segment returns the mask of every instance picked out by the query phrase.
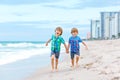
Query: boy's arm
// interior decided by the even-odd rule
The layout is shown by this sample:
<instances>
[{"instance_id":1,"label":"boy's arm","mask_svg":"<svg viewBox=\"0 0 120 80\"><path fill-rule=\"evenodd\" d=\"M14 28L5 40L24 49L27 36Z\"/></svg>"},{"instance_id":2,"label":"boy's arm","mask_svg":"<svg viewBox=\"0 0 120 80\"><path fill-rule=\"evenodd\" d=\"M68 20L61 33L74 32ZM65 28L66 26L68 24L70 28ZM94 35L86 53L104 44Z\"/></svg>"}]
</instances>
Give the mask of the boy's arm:
<instances>
[{"instance_id":1,"label":"boy's arm","mask_svg":"<svg viewBox=\"0 0 120 80\"><path fill-rule=\"evenodd\" d=\"M46 46L48 46L48 43L52 40L50 39L46 42Z\"/></svg>"},{"instance_id":2,"label":"boy's arm","mask_svg":"<svg viewBox=\"0 0 120 80\"><path fill-rule=\"evenodd\" d=\"M69 54L70 43L68 43L68 52Z\"/></svg>"},{"instance_id":3,"label":"boy's arm","mask_svg":"<svg viewBox=\"0 0 120 80\"><path fill-rule=\"evenodd\" d=\"M64 44L65 50L66 48L66 53L70 53L69 52L68 48L66 44Z\"/></svg>"},{"instance_id":4,"label":"boy's arm","mask_svg":"<svg viewBox=\"0 0 120 80\"><path fill-rule=\"evenodd\" d=\"M82 42L82 43L86 48L87 51L88 49L88 48L85 42Z\"/></svg>"},{"instance_id":5,"label":"boy's arm","mask_svg":"<svg viewBox=\"0 0 120 80\"><path fill-rule=\"evenodd\" d=\"M70 46L69 42L68 45L68 51L70 47Z\"/></svg>"}]
</instances>

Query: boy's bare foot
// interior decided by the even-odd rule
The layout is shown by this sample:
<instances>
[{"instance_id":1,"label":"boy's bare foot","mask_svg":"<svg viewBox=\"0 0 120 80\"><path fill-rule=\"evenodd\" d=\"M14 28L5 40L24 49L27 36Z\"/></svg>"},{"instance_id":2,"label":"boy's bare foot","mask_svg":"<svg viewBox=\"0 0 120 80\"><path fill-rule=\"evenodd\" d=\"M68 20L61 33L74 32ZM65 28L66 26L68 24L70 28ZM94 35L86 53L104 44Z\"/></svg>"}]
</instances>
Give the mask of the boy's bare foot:
<instances>
[{"instance_id":1,"label":"boy's bare foot","mask_svg":"<svg viewBox=\"0 0 120 80\"><path fill-rule=\"evenodd\" d=\"M76 64L76 68L78 68L80 66L77 62Z\"/></svg>"},{"instance_id":2,"label":"boy's bare foot","mask_svg":"<svg viewBox=\"0 0 120 80\"><path fill-rule=\"evenodd\" d=\"M55 69L56 72L58 72L58 69Z\"/></svg>"},{"instance_id":3,"label":"boy's bare foot","mask_svg":"<svg viewBox=\"0 0 120 80\"><path fill-rule=\"evenodd\" d=\"M54 72L54 69L52 69L51 72Z\"/></svg>"},{"instance_id":4,"label":"boy's bare foot","mask_svg":"<svg viewBox=\"0 0 120 80\"><path fill-rule=\"evenodd\" d=\"M74 67L75 66L70 66L73 71Z\"/></svg>"}]
</instances>

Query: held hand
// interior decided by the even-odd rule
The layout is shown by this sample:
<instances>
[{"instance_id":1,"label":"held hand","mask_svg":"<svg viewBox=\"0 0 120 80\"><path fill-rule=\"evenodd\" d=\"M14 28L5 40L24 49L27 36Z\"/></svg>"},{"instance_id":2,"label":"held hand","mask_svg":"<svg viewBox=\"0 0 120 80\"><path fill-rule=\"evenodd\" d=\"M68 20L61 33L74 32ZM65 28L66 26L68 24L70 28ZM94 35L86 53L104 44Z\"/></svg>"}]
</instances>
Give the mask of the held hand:
<instances>
[{"instance_id":1,"label":"held hand","mask_svg":"<svg viewBox=\"0 0 120 80\"><path fill-rule=\"evenodd\" d=\"M48 43L46 43L46 46L48 46Z\"/></svg>"},{"instance_id":2,"label":"held hand","mask_svg":"<svg viewBox=\"0 0 120 80\"><path fill-rule=\"evenodd\" d=\"M86 45L85 49L88 50L88 47Z\"/></svg>"},{"instance_id":3,"label":"held hand","mask_svg":"<svg viewBox=\"0 0 120 80\"><path fill-rule=\"evenodd\" d=\"M67 55L69 52L69 50L66 50Z\"/></svg>"}]
</instances>

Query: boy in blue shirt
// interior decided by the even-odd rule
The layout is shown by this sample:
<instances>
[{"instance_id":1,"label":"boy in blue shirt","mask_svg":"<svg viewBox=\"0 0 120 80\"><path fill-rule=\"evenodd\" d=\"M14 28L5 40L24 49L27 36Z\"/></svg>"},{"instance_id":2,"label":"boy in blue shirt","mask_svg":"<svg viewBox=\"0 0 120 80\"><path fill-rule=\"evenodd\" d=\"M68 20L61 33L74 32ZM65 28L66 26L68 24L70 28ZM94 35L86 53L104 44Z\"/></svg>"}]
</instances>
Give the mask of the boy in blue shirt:
<instances>
[{"instance_id":1,"label":"boy in blue shirt","mask_svg":"<svg viewBox=\"0 0 120 80\"><path fill-rule=\"evenodd\" d=\"M80 47L79 43L81 43L86 47L84 48L88 49L87 44L86 46L85 42L82 41L78 35L78 29L76 28L72 28L71 33L73 35L69 38L68 49L70 48L70 54L71 58L72 68L74 68L74 57L76 54L76 66L78 66L78 63L80 55Z\"/></svg>"}]
</instances>

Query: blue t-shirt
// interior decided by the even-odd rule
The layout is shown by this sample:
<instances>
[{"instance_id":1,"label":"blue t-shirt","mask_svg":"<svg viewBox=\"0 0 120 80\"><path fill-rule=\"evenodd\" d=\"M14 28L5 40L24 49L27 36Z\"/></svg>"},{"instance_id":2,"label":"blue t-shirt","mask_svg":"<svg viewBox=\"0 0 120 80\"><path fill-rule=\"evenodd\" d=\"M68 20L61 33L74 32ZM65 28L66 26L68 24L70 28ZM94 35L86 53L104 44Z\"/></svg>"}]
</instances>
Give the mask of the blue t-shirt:
<instances>
[{"instance_id":1,"label":"blue t-shirt","mask_svg":"<svg viewBox=\"0 0 120 80\"><path fill-rule=\"evenodd\" d=\"M74 36L76 37L71 36L69 39L70 49L71 49L71 53L75 53L79 52L80 47L79 43L82 42L82 41L79 36Z\"/></svg>"}]
</instances>

